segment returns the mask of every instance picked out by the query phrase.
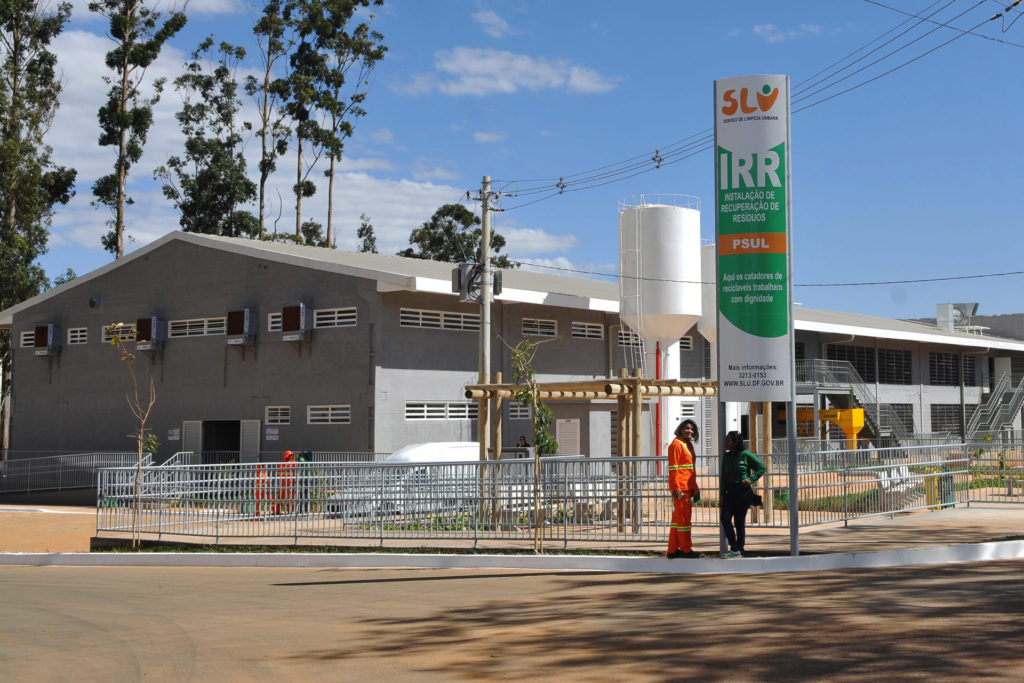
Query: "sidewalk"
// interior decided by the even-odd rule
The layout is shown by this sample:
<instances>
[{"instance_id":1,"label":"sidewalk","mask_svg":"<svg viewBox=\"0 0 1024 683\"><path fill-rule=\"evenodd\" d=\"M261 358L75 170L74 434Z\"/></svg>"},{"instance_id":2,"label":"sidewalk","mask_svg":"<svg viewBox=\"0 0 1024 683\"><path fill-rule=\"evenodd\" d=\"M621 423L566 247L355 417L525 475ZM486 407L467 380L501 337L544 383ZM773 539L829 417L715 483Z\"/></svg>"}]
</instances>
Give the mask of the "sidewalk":
<instances>
[{"instance_id":1,"label":"sidewalk","mask_svg":"<svg viewBox=\"0 0 1024 683\"><path fill-rule=\"evenodd\" d=\"M847 526L837 525L800 530L800 554L851 553L982 543L995 541L1024 539L1024 506L973 502L969 507L965 506L939 511L929 511L868 518L852 522ZM96 518L95 508L46 506L6 505L0 504L0 552L64 553L89 551L91 538L95 536ZM747 549L753 554L788 555L791 548L787 530L754 528L748 531ZM386 540L385 548L427 547L462 549L472 547L472 542L471 541ZM647 553L662 551L662 544L576 543L569 548L614 549ZM703 553L716 553L718 548L717 531L709 528L695 529L695 549ZM330 545L366 547L369 551L381 545L376 539L316 539L303 545ZM476 545L481 550L533 547L521 541L486 541ZM236 544L292 545L290 539L233 539ZM544 545L547 552L556 554L563 548L560 542L549 541Z\"/></svg>"}]
</instances>

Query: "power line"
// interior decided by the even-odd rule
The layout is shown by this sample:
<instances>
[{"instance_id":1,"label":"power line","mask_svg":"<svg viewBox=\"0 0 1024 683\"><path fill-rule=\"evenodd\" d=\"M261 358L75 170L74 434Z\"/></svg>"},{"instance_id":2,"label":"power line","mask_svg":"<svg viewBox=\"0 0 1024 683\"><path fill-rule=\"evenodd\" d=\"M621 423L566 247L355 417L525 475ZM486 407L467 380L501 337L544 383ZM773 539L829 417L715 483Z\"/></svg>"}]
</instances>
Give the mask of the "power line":
<instances>
[{"instance_id":1,"label":"power line","mask_svg":"<svg viewBox=\"0 0 1024 683\"><path fill-rule=\"evenodd\" d=\"M586 171L559 178L558 182L522 188L510 193L513 197L538 196L533 200L505 207L506 210L514 210L551 199L561 194L595 188L631 178L689 158L712 147L712 129L705 129L653 153L638 155L625 160ZM794 114L864 86L912 63L945 46L964 35L975 35L974 30L985 23L1000 17L1002 13L996 14L965 32L947 23L941 24L915 39L900 46L872 63L809 94L805 94L808 89L832 79L870 55L928 21L930 17L951 6L956 0L951 0L925 18L915 15L870 41L845 57L813 75L811 79L831 69L916 18L914 25L828 76L794 92L796 102L802 101L821 93L906 49L944 26L960 31L959 35L882 73L851 87L795 110ZM976 4L955 17L952 21L977 8ZM501 181L509 187L523 181ZM942 1L937 0L929 9Z\"/></svg>"},{"instance_id":2,"label":"power line","mask_svg":"<svg viewBox=\"0 0 1024 683\"><path fill-rule=\"evenodd\" d=\"M1024 270L992 273L924 278L897 280L826 283L794 283L793 287L849 287L928 283L1024 275ZM685 284L696 284L713 285L718 283L712 282L663 278L640 277L562 267L516 260L512 262L518 266L526 266L551 270L618 279L629 279L633 280Z\"/></svg>"},{"instance_id":3,"label":"power line","mask_svg":"<svg viewBox=\"0 0 1024 683\"><path fill-rule=\"evenodd\" d=\"M939 23L927 17L926 21L957 31L964 32L976 37L1014 47L1020 48L1024 48L1024 44L1015 43L981 33L977 33L958 28L947 23ZM866 2L910 17L921 18L920 15L914 14L898 8L890 6L876 0L863 0ZM1004 9L1004 13L1013 8L1018 3L1017 1ZM1013 20L1014 22L1020 17L1019 13L1017 17ZM1008 27L1002 31L1005 33ZM996 3L1001 5L1003 3Z\"/></svg>"}]
</instances>

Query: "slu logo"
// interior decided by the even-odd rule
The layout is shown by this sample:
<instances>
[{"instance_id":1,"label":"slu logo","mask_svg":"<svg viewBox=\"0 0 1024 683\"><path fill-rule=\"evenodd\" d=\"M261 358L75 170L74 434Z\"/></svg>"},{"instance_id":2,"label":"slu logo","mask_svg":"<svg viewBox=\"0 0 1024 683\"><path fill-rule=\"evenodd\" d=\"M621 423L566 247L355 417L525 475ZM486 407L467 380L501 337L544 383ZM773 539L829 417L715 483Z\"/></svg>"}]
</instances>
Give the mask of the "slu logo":
<instances>
[{"instance_id":1,"label":"slu logo","mask_svg":"<svg viewBox=\"0 0 1024 683\"><path fill-rule=\"evenodd\" d=\"M735 96L736 90L732 89L726 91L723 95L723 99L726 103L720 111L727 116L731 116L740 111L745 114L751 114L759 109L763 112L768 112L773 106L779 94L778 88L772 88L767 84L762 87L761 92L756 92L757 107L748 104L748 88L741 88L738 102Z\"/></svg>"}]
</instances>

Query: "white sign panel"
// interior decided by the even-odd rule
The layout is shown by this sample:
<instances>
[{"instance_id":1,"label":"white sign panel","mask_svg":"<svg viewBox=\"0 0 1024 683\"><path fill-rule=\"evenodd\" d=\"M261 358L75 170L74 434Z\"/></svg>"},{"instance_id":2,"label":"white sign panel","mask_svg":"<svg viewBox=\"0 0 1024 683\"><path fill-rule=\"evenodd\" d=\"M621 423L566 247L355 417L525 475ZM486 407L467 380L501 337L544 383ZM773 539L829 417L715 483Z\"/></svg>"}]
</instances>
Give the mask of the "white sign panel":
<instances>
[{"instance_id":1,"label":"white sign panel","mask_svg":"<svg viewBox=\"0 0 1024 683\"><path fill-rule=\"evenodd\" d=\"M715 81L715 158L717 254L719 391L723 402L790 401L794 399L792 360L792 307L791 302L789 77L784 75L752 75Z\"/></svg>"}]
</instances>

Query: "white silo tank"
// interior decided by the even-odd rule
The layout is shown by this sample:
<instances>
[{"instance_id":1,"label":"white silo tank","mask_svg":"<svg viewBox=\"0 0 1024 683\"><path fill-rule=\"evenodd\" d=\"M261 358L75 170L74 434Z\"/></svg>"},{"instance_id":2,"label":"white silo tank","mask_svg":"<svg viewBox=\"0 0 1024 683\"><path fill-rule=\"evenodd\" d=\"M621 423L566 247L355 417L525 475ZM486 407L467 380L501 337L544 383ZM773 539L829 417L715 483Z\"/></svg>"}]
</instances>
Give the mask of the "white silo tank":
<instances>
[{"instance_id":1,"label":"white silo tank","mask_svg":"<svg viewBox=\"0 0 1024 683\"><path fill-rule=\"evenodd\" d=\"M701 260L699 199L684 195L646 195L637 202L620 202L619 220L620 270L620 320L644 340L644 375L654 377L656 364L655 349L661 347L661 379L679 379L680 355L679 341L701 317ZM680 412L682 399L675 397L664 397L659 402L660 428L651 445L652 455L665 455Z\"/></svg>"},{"instance_id":2,"label":"white silo tank","mask_svg":"<svg viewBox=\"0 0 1024 683\"><path fill-rule=\"evenodd\" d=\"M717 340L717 301L716 297L717 281L716 244L701 246L701 270L704 282L701 287L702 309L701 317L697 324L698 332L714 347Z\"/></svg>"},{"instance_id":3,"label":"white silo tank","mask_svg":"<svg viewBox=\"0 0 1024 683\"><path fill-rule=\"evenodd\" d=\"M661 195L648 202L643 195L637 203L620 202L619 221L620 265L620 319L646 340L678 339L687 333L701 315L701 287L700 212L698 199L683 195Z\"/></svg>"}]
</instances>

